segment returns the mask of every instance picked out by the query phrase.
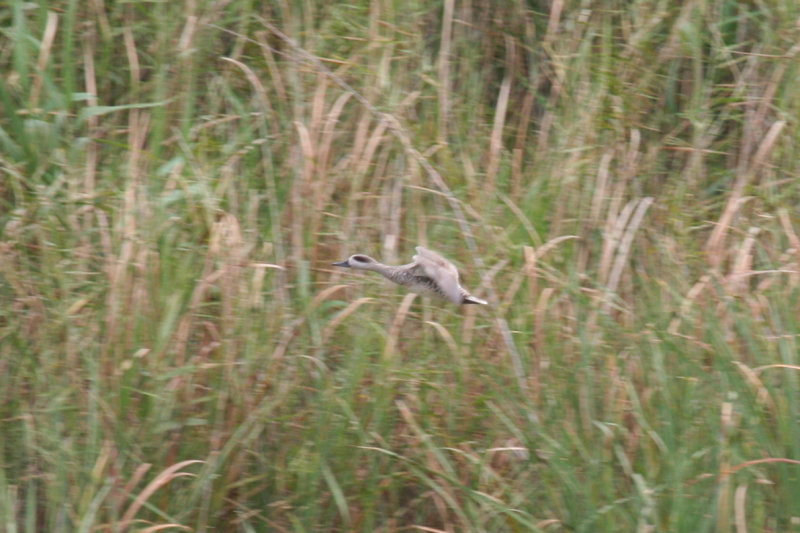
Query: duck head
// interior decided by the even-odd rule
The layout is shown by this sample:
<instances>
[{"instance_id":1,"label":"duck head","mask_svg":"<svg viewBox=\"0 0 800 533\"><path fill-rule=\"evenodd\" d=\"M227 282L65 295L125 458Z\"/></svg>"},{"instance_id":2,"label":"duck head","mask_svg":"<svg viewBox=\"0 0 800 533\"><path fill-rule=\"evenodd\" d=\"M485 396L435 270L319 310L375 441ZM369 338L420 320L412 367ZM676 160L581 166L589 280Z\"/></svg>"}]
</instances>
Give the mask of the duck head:
<instances>
[{"instance_id":1,"label":"duck head","mask_svg":"<svg viewBox=\"0 0 800 533\"><path fill-rule=\"evenodd\" d=\"M332 263L335 266L358 269L372 270L378 262L374 259L366 255L360 254L356 254L351 256L345 261Z\"/></svg>"}]
</instances>

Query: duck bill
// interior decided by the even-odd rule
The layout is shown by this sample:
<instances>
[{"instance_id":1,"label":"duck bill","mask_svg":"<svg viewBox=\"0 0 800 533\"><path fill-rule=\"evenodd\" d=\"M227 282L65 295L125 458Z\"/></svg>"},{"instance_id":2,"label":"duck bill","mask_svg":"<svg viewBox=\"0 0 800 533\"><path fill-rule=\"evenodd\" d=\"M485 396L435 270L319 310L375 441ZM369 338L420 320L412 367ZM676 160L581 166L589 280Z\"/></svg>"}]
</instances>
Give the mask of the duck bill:
<instances>
[{"instance_id":1,"label":"duck bill","mask_svg":"<svg viewBox=\"0 0 800 533\"><path fill-rule=\"evenodd\" d=\"M349 268L350 266L349 262L347 260L340 262L336 262L332 263L334 266L345 267Z\"/></svg>"}]
</instances>

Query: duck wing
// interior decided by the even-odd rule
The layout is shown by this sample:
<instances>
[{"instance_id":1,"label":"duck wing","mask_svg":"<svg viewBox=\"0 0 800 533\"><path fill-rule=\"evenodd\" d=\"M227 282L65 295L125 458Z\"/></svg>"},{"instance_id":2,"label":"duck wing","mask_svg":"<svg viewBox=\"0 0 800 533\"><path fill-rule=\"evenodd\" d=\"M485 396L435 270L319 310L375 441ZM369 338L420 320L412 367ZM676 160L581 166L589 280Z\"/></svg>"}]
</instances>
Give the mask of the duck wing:
<instances>
[{"instance_id":1,"label":"duck wing","mask_svg":"<svg viewBox=\"0 0 800 533\"><path fill-rule=\"evenodd\" d=\"M440 255L421 246L416 248L418 253L413 258L418 267L438 286L445 297L449 300L455 303L461 303L463 298L459 282L459 274L457 268L449 261Z\"/></svg>"}]
</instances>

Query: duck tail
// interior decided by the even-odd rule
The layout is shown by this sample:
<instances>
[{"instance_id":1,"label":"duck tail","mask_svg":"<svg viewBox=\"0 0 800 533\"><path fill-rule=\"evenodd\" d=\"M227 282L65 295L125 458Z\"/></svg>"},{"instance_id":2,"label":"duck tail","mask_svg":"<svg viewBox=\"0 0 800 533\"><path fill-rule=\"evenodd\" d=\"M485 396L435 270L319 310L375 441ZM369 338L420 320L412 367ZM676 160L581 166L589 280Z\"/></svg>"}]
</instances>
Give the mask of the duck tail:
<instances>
[{"instance_id":1,"label":"duck tail","mask_svg":"<svg viewBox=\"0 0 800 533\"><path fill-rule=\"evenodd\" d=\"M471 295L465 295L462 303L465 304L473 304L488 305L488 302L484 300L478 298Z\"/></svg>"}]
</instances>

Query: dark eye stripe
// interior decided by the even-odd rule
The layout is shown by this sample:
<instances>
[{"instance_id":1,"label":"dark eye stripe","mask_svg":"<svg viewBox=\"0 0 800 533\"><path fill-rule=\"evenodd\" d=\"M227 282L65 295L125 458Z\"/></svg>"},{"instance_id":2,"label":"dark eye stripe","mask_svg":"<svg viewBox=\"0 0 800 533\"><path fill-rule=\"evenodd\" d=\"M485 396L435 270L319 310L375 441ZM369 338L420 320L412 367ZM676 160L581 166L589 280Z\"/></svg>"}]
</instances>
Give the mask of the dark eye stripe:
<instances>
[{"instance_id":1,"label":"dark eye stripe","mask_svg":"<svg viewBox=\"0 0 800 533\"><path fill-rule=\"evenodd\" d=\"M356 255L351 258L355 261L362 262L369 262L369 260L366 256L360 255Z\"/></svg>"}]
</instances>

